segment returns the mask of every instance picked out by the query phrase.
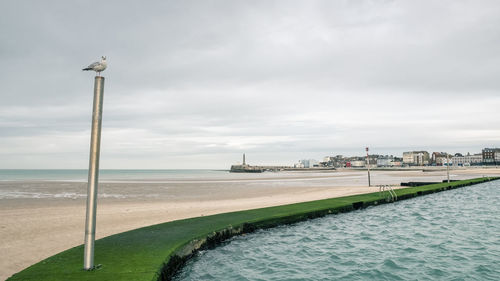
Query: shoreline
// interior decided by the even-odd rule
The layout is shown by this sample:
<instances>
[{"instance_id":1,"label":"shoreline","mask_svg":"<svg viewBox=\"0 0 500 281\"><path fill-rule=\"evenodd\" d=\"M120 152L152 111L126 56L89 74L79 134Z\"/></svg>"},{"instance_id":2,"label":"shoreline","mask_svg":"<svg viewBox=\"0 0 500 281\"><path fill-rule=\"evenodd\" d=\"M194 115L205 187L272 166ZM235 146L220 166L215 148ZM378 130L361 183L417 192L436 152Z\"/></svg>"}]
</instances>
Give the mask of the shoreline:
<instances>
[{"instance_id":1,"label":"shoreline","mask_svg":"<svg viewBox=\"0 0 500 281\"><path fill-rule=\"evenodd\" d=\"M6 224L11 224L9 229L1 228L0 232L3 239L0 249L4 254L0 258L1 274L2 280L28 266L67 249L83 244L86 199L79 199L74 201L62 200L40 200L32 199L27 201L36 201L35 205L29 202L24 206L18 202L27 200L14 200L6 204L2 204L0 214ZM321 189L315 190L311 189L282 196L276 194L242 199L193 200L189 201L167 202L163 200L133 201L124 202L116 199L98 201L98 210L96 240L115 234L151 225L177 220L259 208L276 206L323 199L330 197L336 197L373 192L375 188L344 187L328 191Z\"/></svg>"},{"instance_id":2,"label":"shoreline","mask_svg":"<svg viewBox=\"0 0 500 281\"><path fill-rule=\"evenodd\" d=\"M247 211L224 213L207 217L198 217L155 225L107 237L96 241L96 248L100 249L96 254L96 263L103 263L102 267L90 274L81 270L81 255L83 251L83 246L79 246L58 254L32 266L13 276L12 280L30 280L36 276L36 280L116 280L117 275L124 280L149 280L153 279L166 280L191 256L194 250L214 246L232 236L253 231L260 228L266 228L336 213L349 211L373 205L387 203L385 196L376 191L369 194L364 194L299 203L267 208L254 209ZM475 179L395 190L400 200L409 199L417 196L484 182L491 179ZM157 268L163 264L163 269ZM499 178L490 178L494 180Z\"/></svg>"},{"instance_id":3,"label":"shoreline","mask_svg":"<svg viewBox=\"0 0 500 281\"><path fill-rule=\"evenodd\" d=\"M345 174L339 173L326 177L327 183L324 177L317 178L313 175L299 175L295 177L287 177L269 178L263 181L246 179L253 185L240 188L241 182L232 183L226 186L218 182L203 187L187 184L166 189L161 198L98 198L96 239L142 227L175 220L238 211L297 203L378 191L377 187L364 187L366 174L354 171ZM74 199L62 198L36 198L0 199L0 215L2 219L0 226L0 235L3 239L0 243L0 250L4 254L0 258L0 281L28 266L60 252L83 243L86 199L82 197ZM425 179L430 175L444 179L445 174L418 172L382 172L376 171L373 177L398 183L401 179ZM458 177L478 177L484 174L500 175L500 169L472 170L453 170ZM102 183L102 191L136 187L137 183ZM140 187L154 190L164 187L161 183L147 183ZM86 183L72 183L79 189L86 190ZM66 182L44 182L50 185L56 183L67 189ZM304 178L308 180L295 182Z\"/></svg>"}]
</instances>

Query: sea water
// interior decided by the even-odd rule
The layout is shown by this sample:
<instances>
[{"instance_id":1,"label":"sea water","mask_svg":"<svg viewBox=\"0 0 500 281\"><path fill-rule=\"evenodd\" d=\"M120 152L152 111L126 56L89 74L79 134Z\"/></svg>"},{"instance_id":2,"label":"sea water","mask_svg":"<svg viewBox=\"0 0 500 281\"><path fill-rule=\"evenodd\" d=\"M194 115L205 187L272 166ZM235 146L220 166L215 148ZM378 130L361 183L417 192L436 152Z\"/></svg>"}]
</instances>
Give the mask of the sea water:
<instances>
[{"instance_id":1,"label":"sea water","mask_svg":"<svg viewBox=\"0 0 500 281\"><path fill-rule=\"evenodd\" d=\"M149 180L171 179L198 178L200 177L207 178L228 174L228 171L218 170L188 169L173 169L167 170L157 169L150 170L142 169L127 169L123 170L115 169L101 169L98 174L101 181L106 181ZM0 181L26 181L30 180L57 181L78 181L83 182L88 180L88 169L0 169Z\"/></svg>"},{"instance_id":2,"label":"sea water","mask_svg":"<svg viewBox=\"0 0 500 281\"><path fill-rule=\"evenodd\" d=\"M279 172L257 173L231 173L227 170L128 170L112 170L102 169L99 174L99 198L132 199L185 199L192 196L201 201L204 194L216 192L220 194L234 194L240 191L257 190L265 191L275 188L290 187L301 188L305 186L309 187L334 186L349 186L355 184L362 186L366 181L364 173L320 172ZM84 169L74 170L51 170L47 169L33 170L7 170L0 170L0 199L79 199L86 198L88 171Z\"/></svg>"},{"instance_id":3,"label":"sea water","mask_svg":"<svg viewBox=\"0 0 500 281\"><path fill-rule=\"evenodd\" d=\"M99 173L99 198L113 198L117 199L134 198L164 198L169 195L168 189L178 185L190 185L190 182L201 183L216 179L226 179L232 175L227 171L217 170L114 170L102 169ZM84 169L0 169L0 199L79 199L86 198L87 194L88 170Z\"/></svg>"},{"instance_id":4,"label":"sea water","mask_svg":"<svg viewBox=\"0 0 500 281\"><path fill-rule=\"evenodd\" d=\"M231 173L227 170L134 170L114 170L102 169L99 173L99 198L136 199L186 199L191 196L200 201L205 193L236 194L240 191L268 191L281 188L293 188L297 189L321 187L350 186L366 186L366 175L362 172L341 172L335 171L321 172L303 172L289 171L258 173ZM54 170L45 169L35 170L7 170L0 170L0 200L5 199L81 199L86 197L87 189L88 171L84 169L74 170L66 169ZM397 183L401 182L398 177L378 177L375 173L372 182L378 181ZM442 178L439 174L433 173L433 177ZM180 198L176 195L183 195L184 198Z\"/></svg>"},{"instance_id":5,"label":"sea water","mask_svg":"<svg viewBox=\"0 0 500 281\"><path fill-rule=\"evenodd\" d=\"M374 207L343 214L333 215L288 226L284 226L234 238L215 249L201 252L185 266L175 280L183 280L500 280L500 181L495 181Z\"/></svg>"},{"instance_id":6,"label":"sea water","mask_svg":"<svg viewBox=\"0 0 500 281\"><path fill-rule=\"evenodd\" d=\"M236 198L238 194L252 192L256 194L285 194L289 191L298 192L308 189L320 188L325 190L340 187L349 187L354 190L358 187L365 187L367 183L366 171L290 171L255 173L231 173L227 170L115 170L101 169L99 175L98 197L112 199L151 200L202 200L216 196L220 199ZM88 170L84 169L76 170L0 170L0 200L35 199L85 199L87 195ZM394 171L372 171L371 176L372 190L377 191L376 184L393 184L397 185L404 181L441 181L446 177L445 173L439 172L423 173L419 171L402 172ZM452 174L452 179L477 178L477 174Z\"/></svg>"}]
</instances>

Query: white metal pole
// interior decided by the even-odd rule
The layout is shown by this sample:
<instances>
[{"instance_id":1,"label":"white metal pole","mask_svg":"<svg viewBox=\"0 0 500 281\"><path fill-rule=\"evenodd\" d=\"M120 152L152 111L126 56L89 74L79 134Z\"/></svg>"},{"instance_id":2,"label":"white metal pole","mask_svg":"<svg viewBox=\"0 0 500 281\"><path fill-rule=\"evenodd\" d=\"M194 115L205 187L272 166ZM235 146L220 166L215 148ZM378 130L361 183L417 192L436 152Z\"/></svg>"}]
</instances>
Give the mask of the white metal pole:
<instances>
[{"instance_id":1,"label":"white metal pole","mask_svg":"<svg viewBox=\"0 0 500 281\"><path fill-rule=\"evenodd\" d=\"M94 269L94 247L96 223L96 211L98 183L100 147L101 131L103 103L104 81L104 77L100 76L95 77L92 122L89 168L86 219L84 245L84 270L90 270Z\"/></svg>"}]
</instances>

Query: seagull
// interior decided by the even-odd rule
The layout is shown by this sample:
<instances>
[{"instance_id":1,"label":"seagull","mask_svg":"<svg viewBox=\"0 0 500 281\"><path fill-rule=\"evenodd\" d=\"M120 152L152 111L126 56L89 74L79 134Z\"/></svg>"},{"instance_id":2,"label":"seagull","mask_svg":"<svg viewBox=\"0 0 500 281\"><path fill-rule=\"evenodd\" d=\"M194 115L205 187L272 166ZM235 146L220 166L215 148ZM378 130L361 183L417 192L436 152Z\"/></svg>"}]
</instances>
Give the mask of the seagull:
<instances>
[{"instance_id":1,"label":"seagull","mask_svg":"<svg viewBox=\"0 0 500 281\"><path fill-rule=\"evenodd\" d=\"M107 66L106 57L104 56L103 55L100 62L95 62L91 64L87 67L82 69L83 71L87 71L92 70L96 72L100 77L100 73L105 70Z\"/></svg>"}]
</instances>

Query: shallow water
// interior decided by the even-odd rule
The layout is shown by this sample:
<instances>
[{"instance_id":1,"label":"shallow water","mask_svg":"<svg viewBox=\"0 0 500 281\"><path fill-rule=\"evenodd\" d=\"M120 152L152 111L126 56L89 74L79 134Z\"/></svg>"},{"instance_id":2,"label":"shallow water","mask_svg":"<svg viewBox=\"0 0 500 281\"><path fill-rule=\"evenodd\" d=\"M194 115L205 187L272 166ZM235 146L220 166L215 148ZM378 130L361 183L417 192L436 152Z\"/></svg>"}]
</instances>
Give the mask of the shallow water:
<instances>
[{"instance_id":1,"label":"shallow water","mask_svg":"<svg viewBox=\"0 0 500 281\"><path fill-rule=\"evenodd\" d=\"M500 181L496 181L457 189L339 215L335 215L287 226L266 230L235 238L215 249L202 252L189 262L175 280L183 280L500 280Z\"/></svg>"},{"instance_id":2,"label":"shallow water","mask_svg":"<svg viewBox=\"0 0 500 281\"><path fill-rule=\"evenodd\" d=\"M195 178L200 177L207 178L216 177L222 175L228 174L227 171L217 170L206 170L198 169L188 170L184 169L160 170L151 170L129 169L125 170L101 169L99 175L100 180L113 182L118 181L151 180L172 179ZM86 182L88 179L88 169L0 169L0 181L18 181L35 180L58 181L63 181Z\"/></svg>"},{"instance_id":3,"label":"shallow water","mask_svg":"<svg viewBox=\"0 0 500 281\"><path fill-rule=\"evenodd\" d=\"M115 199L175 199L178 193L200 196L200 192L238 193L240 191L276 190L282 188L294 188L298 189L363 186L367 185L366 171L358 171L298 172L294 171L287 172L245 173L232 173L220 170L101 170L99 177L99 197ZM86 197L87 170L0 170L0 199L82 199ZM446 178L443 172L434 172L424 173L417 171L400 172L396 171L372 171L371 176L372 185L383 184L399 184L404 181L440 181ZM451 174L452 179L460 179L473 178L479 176L474 174Z\"/></svg>"}]
</instances>

